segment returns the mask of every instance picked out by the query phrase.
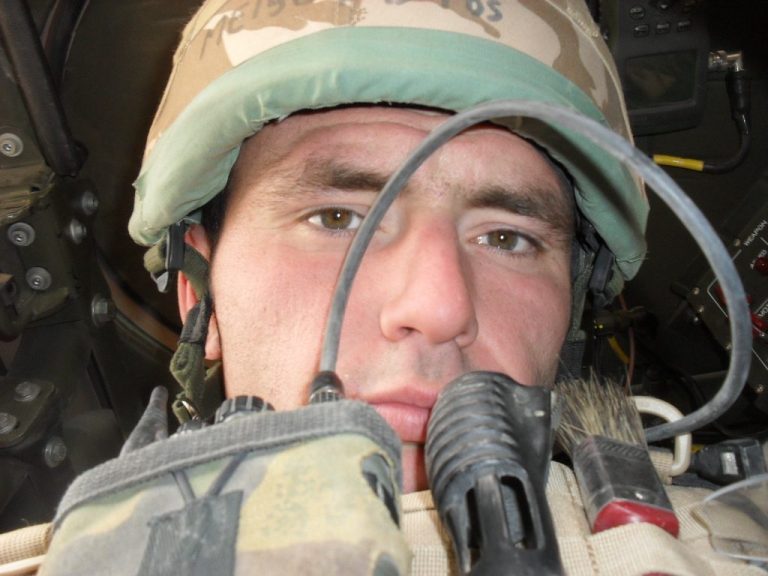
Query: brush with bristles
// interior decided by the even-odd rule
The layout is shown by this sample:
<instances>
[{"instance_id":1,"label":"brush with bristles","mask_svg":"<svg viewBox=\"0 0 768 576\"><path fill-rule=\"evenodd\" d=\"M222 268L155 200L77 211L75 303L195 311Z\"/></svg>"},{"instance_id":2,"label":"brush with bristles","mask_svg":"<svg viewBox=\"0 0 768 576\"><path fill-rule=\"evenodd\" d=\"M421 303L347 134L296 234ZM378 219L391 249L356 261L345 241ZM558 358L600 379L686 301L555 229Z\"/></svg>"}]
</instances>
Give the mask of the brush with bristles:
<instances>
[{"instance_id":1,"label":"brush with bristles","mask_svg":"<svg viewBox=\"0 0 768 576\"><path fill-rule=\"evenodd\" d=\"M557 385L556 391L560 399L561 420L556 439L571 458L587 516L593 533L630 523L647 522L657 525L676 537L679 531L679 524L667 495L651 461L645 442L641 419L635 403L616 383L598 380L595 376L588 379L564 381Z\"/></svg>"}]
</instances>

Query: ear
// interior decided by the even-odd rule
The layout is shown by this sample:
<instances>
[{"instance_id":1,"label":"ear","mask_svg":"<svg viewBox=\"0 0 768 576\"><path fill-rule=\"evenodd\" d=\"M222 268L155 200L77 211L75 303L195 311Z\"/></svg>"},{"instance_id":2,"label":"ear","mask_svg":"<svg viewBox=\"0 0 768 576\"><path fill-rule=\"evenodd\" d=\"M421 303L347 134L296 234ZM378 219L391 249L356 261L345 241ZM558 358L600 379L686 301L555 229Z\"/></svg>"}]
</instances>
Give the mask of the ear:
<instances>
[{"instance_id":1,"label":"ear","mask_svg":"<svg viewBox=\"0 0 768 576\"><path fill-rule=\"evenodd\" d=\"M179 272L177 283L178 306L181 319L185 320L190 310L199 300L189 280L183 272ZM185 243L193 247L210 262L211 247L210 242L204 228L198 224L194 224L188 228L185 237ZM221 360L221 349L217 319L214 311L211 316L209 325L205 349L205 357L209 360Z\"/></svg>"}]
</instances>

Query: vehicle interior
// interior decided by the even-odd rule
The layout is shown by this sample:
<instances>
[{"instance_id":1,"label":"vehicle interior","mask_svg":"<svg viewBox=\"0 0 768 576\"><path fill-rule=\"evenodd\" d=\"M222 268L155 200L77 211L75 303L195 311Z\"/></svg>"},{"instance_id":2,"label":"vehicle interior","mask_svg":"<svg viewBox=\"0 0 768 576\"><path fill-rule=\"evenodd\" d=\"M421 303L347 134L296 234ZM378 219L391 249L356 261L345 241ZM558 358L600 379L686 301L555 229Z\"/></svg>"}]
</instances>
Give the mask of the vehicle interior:
<instances>
[{"instance_id":1,"label":"vehicle interior","mask_svg":"<svg viewBox=\"0 0 768 576\"><path fill-rule=\"evenodd\" d=\"M167 368L181 327L173 289L161 294L143 265L143 249L132 242L126 230L147 132L168 77L181 30L201 0L3 0L0 4L0 358L0 532L50 520L67 485L77 474L117 455L156 385L179 390ZM765 472L764 446L768 435L768 49L759 24L768 24L768 4L762 0L594 0L587 2L618 64L637 147L657 161L706 215L729 252L746 291L752 322L752 361L745 387L726 414L692 434L695 448L726 446L756 470ZM687 414L706 404L718 392L729 364L730 337L727 308L713 272L682 222L649 190L648 257L639 274L611 304L587 306L583 327L587 334L584 369L622 381L636 394L661 398ZM722 471L702 464L689 472L716 484L729 483Z\"/></svg>"}]
</instances>

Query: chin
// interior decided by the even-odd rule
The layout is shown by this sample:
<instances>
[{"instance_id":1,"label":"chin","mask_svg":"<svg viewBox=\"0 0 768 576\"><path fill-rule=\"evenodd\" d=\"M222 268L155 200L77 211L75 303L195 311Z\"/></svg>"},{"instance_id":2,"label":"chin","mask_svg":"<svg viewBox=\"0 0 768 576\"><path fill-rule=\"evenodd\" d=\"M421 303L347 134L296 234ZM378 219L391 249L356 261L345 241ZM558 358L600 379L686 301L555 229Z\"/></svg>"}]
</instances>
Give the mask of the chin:
<instances>
[{"instance_id":1,"label":"chin","mask_svg":"<svg viewBox=\"0 0 768 576\"><path fill-rule=\"evenodd\" d=\"M420 444L403 443L402 458L401 458L403 473L403 493L415 492L429 489L424 460L424 447Z\"/></svg>"}]
</instances>

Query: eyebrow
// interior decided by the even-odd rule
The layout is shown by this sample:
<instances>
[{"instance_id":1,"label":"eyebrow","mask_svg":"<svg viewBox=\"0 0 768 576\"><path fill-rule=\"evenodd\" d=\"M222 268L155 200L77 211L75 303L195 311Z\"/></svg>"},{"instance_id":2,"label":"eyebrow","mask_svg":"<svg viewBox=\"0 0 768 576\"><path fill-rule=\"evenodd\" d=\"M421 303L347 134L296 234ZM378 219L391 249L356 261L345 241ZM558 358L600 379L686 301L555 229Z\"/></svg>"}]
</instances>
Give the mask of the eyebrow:
<instances>
[{"instance_id":1,"label":"eyebrow","mask_svg":"<svg viewBox=\"0 0 768 576\"><path fill-rule=\"evenodd\" d=\"M574 223L573 206L573 191L562 182L556 190L535 184L526 185L513 190L503 186L491 185L483 187L469 197L469 206L475 208L495 208L519 215L536 219L547 224L556 231L560 232L569 237L573 234Z\"/></svg>"},{"instance_id":2,"label":"eyebrow","mask_svg":"<svg viewBox=\"0 0 768 576\"><path fill-rule=\"evenodd\" d=\"M305 165L301 179L310 185L318 188L351 191L372 191L377 192L383 189L389 179L389 175L340 163L333 160L310 158Z\"/></svg>"},{"instance_id":3,"label":"eyebrow","mask_svg":"<svg viewBox=\"0 0 768 576\"><path fill-rule=\"evenodd\" d=\"M569 239L573 235L574 225L574 207L573 190L564 175L557 173L558 184L556 190L549 186L532 183L511 187L494 184L488 184L472 190L458 189L459 194L465 198L469 207L499 209L513 214L536 219L546 224L565 239ZM379 193L389 180L390 175L324 157L310 157L305 163L301 174L290 176L294 183L288 194L322 193L336 191L365 192ZM410 191L407 183L400 195L407 195Z\"/></svg>"}]
</instances>

